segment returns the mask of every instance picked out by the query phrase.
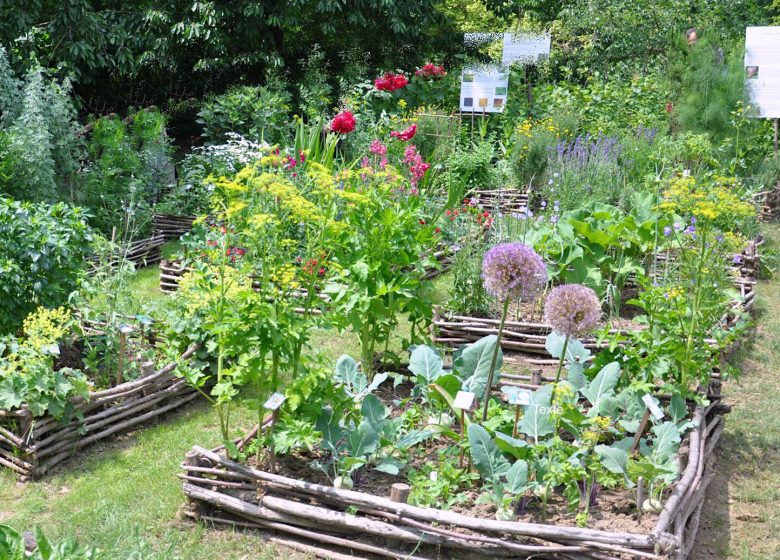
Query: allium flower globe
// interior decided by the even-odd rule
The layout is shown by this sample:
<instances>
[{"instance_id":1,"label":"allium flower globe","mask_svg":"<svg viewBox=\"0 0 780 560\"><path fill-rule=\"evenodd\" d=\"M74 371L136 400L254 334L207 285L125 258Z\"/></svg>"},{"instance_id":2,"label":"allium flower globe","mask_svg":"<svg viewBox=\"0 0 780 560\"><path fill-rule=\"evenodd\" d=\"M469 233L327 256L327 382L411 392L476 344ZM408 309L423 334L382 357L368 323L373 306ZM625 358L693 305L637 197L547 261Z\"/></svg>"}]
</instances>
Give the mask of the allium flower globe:
<instances>
[{"instance_id":1,"label":"allium flower globe","mask_svg":"<svg viewBox=\"0 0 780 560\"><path fill-rule=\"evenodd\" d=\"M571 284L555 287L546 298L544 312L546 322L551 325L554 330L561 334L573 337L578 337L592 330L597 324L601 315L601 304L595 292L590 288L577 284Z\"/></svg>"},{"instance_id":2,"label":"allium flower globe","mask_svg":"<svg viewBox=\"0 0 780 560\"><path fill-rule=\"evenodd\" d=\"M502 300L508 297L520 297L526 299L531 298L539 293L547 282L547 268L541 257L530 247L517 242L498 245L490 249L484 256L482 270L482 277L486 291L492 295Z\"/></svg>"}]
</instances>

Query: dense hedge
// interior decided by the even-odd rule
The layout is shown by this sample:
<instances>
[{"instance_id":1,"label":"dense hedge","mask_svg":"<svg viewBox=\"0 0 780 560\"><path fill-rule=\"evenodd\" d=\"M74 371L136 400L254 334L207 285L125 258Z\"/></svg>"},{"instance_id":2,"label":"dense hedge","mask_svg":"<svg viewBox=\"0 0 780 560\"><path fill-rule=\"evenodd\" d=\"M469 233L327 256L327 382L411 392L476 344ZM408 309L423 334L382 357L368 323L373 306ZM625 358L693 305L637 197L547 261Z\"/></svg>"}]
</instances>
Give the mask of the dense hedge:
<instances>
[{"instance_id":1,"label":"dense hedge","mask_svg":"<svg viewBox=\"0 0 780 560\"><path fill-rule=\"evenodd\" d=\"M77 288L80 275L85 268L92 237L85 211L62 204L49 205L15 201L0 197L0 300L0 332L8 332L18 328L26 315L38 306L55 307L66 302L71 292Z\"/></svg>"}]
</instances>

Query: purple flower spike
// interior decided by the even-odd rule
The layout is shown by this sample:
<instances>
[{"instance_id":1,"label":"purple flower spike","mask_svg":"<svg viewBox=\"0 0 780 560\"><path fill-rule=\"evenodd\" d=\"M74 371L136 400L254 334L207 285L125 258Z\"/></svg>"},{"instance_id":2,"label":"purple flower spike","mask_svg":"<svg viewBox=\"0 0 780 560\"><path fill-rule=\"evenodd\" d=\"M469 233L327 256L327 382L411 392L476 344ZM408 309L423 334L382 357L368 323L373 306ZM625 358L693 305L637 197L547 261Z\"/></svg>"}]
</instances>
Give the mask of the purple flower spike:
<instances>
[{"instance_id":1,"label":"purple flower spike","mask_svg":"<svg viewBox=\"0 0 780 560\"><path fill-rule=\"evenodd\" d=\"M547 282L547 268L540 256L531 248L521 243L507 243L493 247L485 254L482 269L482 276L486 291L492 295L502 300L509 296L516 298L530 299L538 294Z\"/></svg>"},{"instance_id":2,"label":"purple flower spike","mask_svg":"<svg viewBox=\"0 0 780 560\"><path fill-rule=\"evenodd\" d=\"M597 324L601 315L601 305L596 293L590 288L577 284L571 284L555 287L546 298L544 311L545 321L551 325L554 330L561 334L574 337L578 337L592 330Z\"/></svg>"}]
</instances>

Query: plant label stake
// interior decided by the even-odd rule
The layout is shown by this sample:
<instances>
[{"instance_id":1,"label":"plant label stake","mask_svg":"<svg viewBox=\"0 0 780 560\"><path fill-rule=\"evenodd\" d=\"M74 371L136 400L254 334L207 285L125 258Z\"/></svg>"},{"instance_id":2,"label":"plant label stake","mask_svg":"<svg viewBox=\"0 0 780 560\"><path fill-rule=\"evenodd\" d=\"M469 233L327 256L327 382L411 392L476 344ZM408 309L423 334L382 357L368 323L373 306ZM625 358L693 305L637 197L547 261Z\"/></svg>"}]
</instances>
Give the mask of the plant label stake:
<instances>
[{"instance_id":1,"label":"plant label stake","mask_svg":"<svg viewBox=\"0 0 780 560\"><path fill-rule=\"evenodd\" d=\"M639 427L635 435L630 452L630 454L634 454L638 446L642 436L646 429L650 419L651 414L657 420L663 419L664 415L663 411L657 404L650 394L646 394L641 398L646 407L646 409Z\"/></svg>"},{"instance_id":2,"label":"plant label stake","mask_svg":"<svg viewBox=\"0 0 780 560\"><path fill-rule=\"evenodd\" d=\"M268 431L268 436L272 435L279 416L279 410L281 406L286 399L285 395L278 392L274 392L263 405L264 409L272 411L272 416L270 425ZM276 473L276 462L275 447L271 438L269 437L270 442L269 446L270 462L271 472Z\"/></svg>"},{"instance_id":3,"label":"plant label stake","mask_svg":"<svg viewBox=\"0 0 780 560\"><path fill-rule=\"evenodd\" d=\"M640 476L637 480L637 521L641 523L642 515L642 505L644 501L644 477Z\"/></svg>"},{"instance_id":4,"label":"plant label stake","mask_svg":"<svg viewBox=\"0 0 780 560\"><path fill-rule=\"evenodd\" d=\"M475 401L476 395L472 392L458 391L454 400L453 407L460 411L461 446L459 456L459 468L463 468L464 455L464 451L462 444L465 439L465 411L471 409Z\"/></svg>"},{"instance_id":5,"label":"plant label stake","mask_svg":"<svg viewBox=\"0 0 780 560\"><path fill-rule=\"evenodd\" d=\"M527 406L531 404L531 392L527 390L511 386L505 386L500 389L507 397L508 404L515 406L515 413L512 437L517 439L518 431L518 426L521 408L521 406Z\"/></svg>"},{"instance_id":6,"label":"plant label stake","mask_svg":"<svg viewBox=\"0 0 780 560\"><path fill-rule=\"evenodd\" d=\"M132 326L125 324L119 324L119 350L117 360L116 386L121 385L123 378L124 358L126 346L126 339L127 335L133 332Z\"/></svg>"}]
</instances>

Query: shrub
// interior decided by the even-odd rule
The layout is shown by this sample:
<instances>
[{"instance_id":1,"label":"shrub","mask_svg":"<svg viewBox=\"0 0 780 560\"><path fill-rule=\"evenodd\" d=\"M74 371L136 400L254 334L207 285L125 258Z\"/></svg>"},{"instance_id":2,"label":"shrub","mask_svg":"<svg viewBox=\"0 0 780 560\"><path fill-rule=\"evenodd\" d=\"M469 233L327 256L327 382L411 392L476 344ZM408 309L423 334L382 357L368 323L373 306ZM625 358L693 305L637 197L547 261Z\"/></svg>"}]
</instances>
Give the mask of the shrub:
<instances>
[{"instance_id":1,"label":"shrub","mask_svg":"<svg viewBox=\"0 0 780 560\"><path fill-rule=\"evenodd\" d=\"M90 209L92 225L108 236L112 235L112 230L125 231L128 238L142 237L151 231L152 206L173 181L172 168L170 161L171 146L165 132L165 118L159 111L142 111L134 114L130 127L120 117L104 117L95 121L88 149L91 162L83 173L83 187L77 194L77 202Z\"/></svg>"},{"instance_id":2,"label":"shrub","mask_svg":"<svg viewBox=\"0 0 780 560\"><path fill-rule=\"evenodd\" d=\"M273 143L283 140L286 127L287 113L290 100L286 93L271 90L264 87L255 87L243 86L234 88L223 94L209 99L198 114L198 121L203 127L203 135L209 143L219 143L225 141L227 132L235 132L251 140L264 140Z\"/></svg>"},{"instance_id":3,"label":"shrub","mask_svg":"<svg viewBox=\"0 0 780 560\"><path fill-rule=\"evenodd\" d=\"M0 286L0 332L11 332L18 328L26 315L38 306L50 308L59 306L67 302L69 295L79 286L79 276L84 269L92 238L91 232L86 222L87 217L84 211L61 203L50 205L15 201L0 197L0 275L4 279Z\"/></svg>"}]
</instances>

